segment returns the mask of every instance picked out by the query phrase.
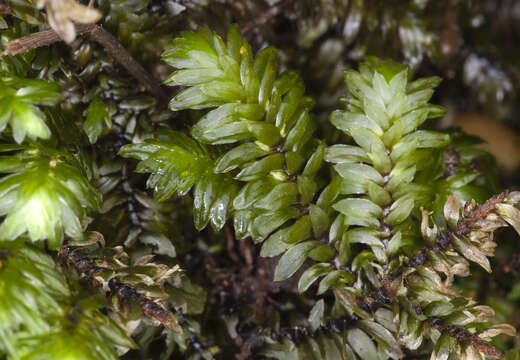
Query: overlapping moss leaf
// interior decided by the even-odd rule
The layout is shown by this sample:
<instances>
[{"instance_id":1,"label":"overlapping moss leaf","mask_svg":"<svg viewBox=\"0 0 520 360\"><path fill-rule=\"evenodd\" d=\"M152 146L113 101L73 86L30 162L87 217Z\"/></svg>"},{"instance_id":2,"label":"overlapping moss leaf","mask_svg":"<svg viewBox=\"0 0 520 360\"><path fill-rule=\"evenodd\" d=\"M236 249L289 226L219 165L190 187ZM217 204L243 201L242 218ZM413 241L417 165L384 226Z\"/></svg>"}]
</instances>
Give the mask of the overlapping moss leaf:
<instances>
[{"instance_id":1,"label":"overlapping moss leaf","mask_svg":"<svg viewBox=\"0 0 520 360\"><path fill-rule=\"evenodd\" d=\"M480 358L478 351L491 355L492 350L475 338L487 340L494 334L511 331L507 326L487 327L492 311L466 300L450 288L453 275L468 275L467 258L489 268L488 258L493 246L489 241L473 242L464 237L452 238L449 252L437 247L446 239L423 223L423 237L419 229L420 207L432 210L437 230L455 226L458 222L453 211L442 212L449 194L456 193L463 199L483 201L488 195L481 185L485 181L472 161L480 155L469 147L452 143L455 135L416 129L428 118L441 115L440 108L426 104L438 79L430 79L409 83L407 71L401 67L371 60L360 69L361 73L349 72L350 98L346 99L347 111L334 113L331 121L359 145L344 144L327 147L313 136L314 120L309 112L313 101L303 96L304 86L298 75L288 72L278 75L276 54L272 48L265 49L254 59L251 49L233 28L225 44L221 38L205 30L183 34L165 55L165 60L178 69L166 82L185 87L171 102L172 110L198 109L200 118L191 129L191 138L178 132L164 132L150 138L153 120L138 111L139 102L119 100L129 93L115 87L113 78L81 98L83 105L96 98L90 106L84 128L92 143L114 130L104 130L103 122L110 126L110 116L122 134L112 146L116 149L128 140L140 143L125 146L120 154L140 160L137 171L151 173L148 183L162 202L176 194L184 196L193 189L196 226L201 229L210 223L219 230L229 218L234 217L236 233L241 237L252 236L256 242L263 242L262 256L282 255L275 273L275 280L282 280L294 275L309 257L315 260L300 278L299 289L320 296L333 289L337 307L363 320L338 336L325 333L315 340L295 341L277 349L279 357L351 358L402 357L402 348L415 349L428 338L436 342L432 356L442 359L450 352L469 359ZM120 181L113 162L104 167L99 185L109 197L103 207L127 212L116 219L127 216L133 229L121 231L125 246L131 249L140 233L139 242L157 247L155 252L174 256L167 229L149 229L167 220L155 208L144 215L134 212L137 201L150 209L157 204L129 187L125 170ZM399 33L409 48L408 59L416 56L413 42L427 39L413 23L408 31ZM120 33L132 44L142 41L142 35L135 32L137 16L129 16ZM123 278L144 291L141 281L156 281L138 272L123 270ZM499 208L501 217L516 225L516 208L507 202ZM333 164L335 177L329 183L326 172L318 174L324 158ZM345 30L355 37L359 28L359 15L354 13ZM81 79L94 77L103 64L95 63L80 74ZM122 8L139 12L149 4L141 3L124 4ZM460 158L454 166L445 160L452 149ZM110 193L116 186L126 188L123 195ZM56 162L40 163L53 173ZM353 2L349 9L355 9L361 2ZM63 230L73 234L77 227ZM104 3L113 10L120 6ZM122 244L117 236L110 241ZM29 175L47 174L28 171ZM138 222L149 219L144 227ZM440 279L436 271L447 276ZM454 200L446 205L453 209Z\"/></svg>"},{"instance_id":2,"label":"overlapping moss leaf","mask_svg":"<svg viewBox=\"0 0 520 360\"><path fill-rule=\"evenodd\" d=\"M203 193L213 199L215 190L220 191L217 179L234 179L242 183L240 191L236 194L228 189L224 205L230 208L219 222L219 228L233 210L235 217L235 229L241 238L250 235L257 241L261 241L292 219L302 216L303 207L312 202L318 189L314 178L322 163L324 146L311 138L315 126L309 113L313 101L303 96L304 86L298 74L286 72L278 76L276 51L271 48L263 49L254 60L251 48L241 37L236 28L232 27L228 35L227 44L218 36L204 29L194 33L185 33L174 41L174 46L163 55L167 63L181 69L170 75L167 84L190 86L172 99L170 106L173 110L192 109L209 109L191 129L191 136L201 144L213 145L208 152L224 152L216 161L210 158L208 164L198 161L201 167L209 170L194 191L195 221L198 228L205 226L207 215L213 212L212 199L204 199ZM177 183L164 176L166 167L172 168L191 158L174 147L175 141L170 138L171 150L169 161L161 161L159 157L163 153L147 144L127 145L121 153L142 159L138 169L148 168L152 173L148 183L152 186L158 185L159 194L163 193L161 181L175 189ZM299 241L296 230L299 226L302 239L311 237L311 216L305 216L298 225L280 230L294 233L293 239ZM327 217L326 212L313 205L313 223L319 233L326 228ZM309 251L314 248L317 257L331 256L326 246L312 241L303 246ZM199 165L194 166L183 174L191 180L186 187L188 191L195 178L200 177ZM293 270L280 272L283 278L290 276ZM139 151L145 152L154 151L153 155L139 155ZM200 145L195 144L190 147L191 151L198 149ZM172 190L165 195L171 196ZM274 237L280 238L281 233Z\"/></svg>"},{"instance_id":3,"label":"overlapping moss leaf","mask_svg":"<svg viewBox=\"0 0 520 360\"><path fill-rule=\"evenodd\" d=\"M75 238L81 238L83 232L81 223L88 211L97 209L101 203L99 195L79 168L77 162L69 155L52 149L27 147L12 145L3 145L2 149L3 154L0 160L0 172L8 174L0 179L1 205L1 215L6 215L0 227L3 240L15 240L22 235L26 234L31 241L47 240L49 247L55 249L59 247L65 235Z\"/></svg>"},{"instance_id":4,"label":"overlapping moss leaf","mask_svg":"<svg viewBox=\"0 0 520 360\"><path fill-rule=\"evenodd\" d=\"M45 122L45 114L35 105L54 105L61 99L60 88L57 84L48 81L36 79L8 78L4 77L0 79L0 131L4 130L9 123L13 137L17 143L21 143L27 135L32 139L41 138L46 139L50 137L50 131Z\"/></svg>"},{"instance_id":5,"label":"overlapping moss leaf","mask_svg":"<svg viewBox=\"0 0 520 360\"><path fill-rule=\"evenodd\" d=\"M1 264L0 275L1 293L0 310L1 324L0 353L15 359L50 359L58 356L63 359L118 359L115 346L132 348L136 345L113 322L100 312L102 305L97 299L87 299L77 302L63 275L56 270L56 265L50 256L38 249L18 241L0 244Z\"/></svg>"}]
</instances>

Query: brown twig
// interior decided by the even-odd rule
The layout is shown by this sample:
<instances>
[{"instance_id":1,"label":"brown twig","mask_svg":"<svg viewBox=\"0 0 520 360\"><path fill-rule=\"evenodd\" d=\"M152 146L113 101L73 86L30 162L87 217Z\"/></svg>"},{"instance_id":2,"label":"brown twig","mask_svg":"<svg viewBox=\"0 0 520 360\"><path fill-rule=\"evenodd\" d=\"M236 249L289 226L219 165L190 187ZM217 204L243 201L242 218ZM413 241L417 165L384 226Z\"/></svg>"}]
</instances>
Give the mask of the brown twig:
<instances>
[{"instance_id":1,"label":"brown twig","mask_svg":"<svg viewBox=\"0 0 520 360\"><path fill-rule=\"evenodd\" d=\"M130 54L119 42L115 37L100 26L96 25L89 34L92 39L104 47L107 52L118 62L149 91L162 103L168 103L169 98L163 90L160 85Z\"/></svg>"},{"instance_id":2,"label":"brown twig","mask_svg":"<svg viewBox=\"0 0 520 360\"><path fill-rule=\"evenodd\" d=\"M480 220L485 218L495 209L496 205L504 201L504 198L508 195L509 191L507 190L503 192L492 197L472 211L470 211L465 207L463 217L457 225L457 229L456 234L460 236L468 234L473 226Z\"/></svg>"},{"instance_id":3,"label":"brown twig","mask_svg":"<svg viewBox=\"0 0 520 360\"><path fill-rule=\"evenodd\" d=\"M179 326L175 317L163 307L155 302L153 299L140 293L131 287L123 283L118 278L114 277L109 280L108 284L111 292L116 296L119 302L123 304L133 302L138 303L143 314L148 317L154 319L173 331L180 332L182 331ZM98 287L102 284L95 277L106 268L97 266L93 260L79 249L64 245L58 251L58 255L61 260L73 268L86 282L89 286Z\"/></svg>"},{"instance_id":4,"label":"brown twig","mask_svg":"<svg viewBox=\"0 0 520 360\"><path fill-rule=\"evenodd\" d=\"M79 34L89 34L92 39L99 44L121 65L163 104L168 102L169 98L160 85L131 55L119 42L115 37L99 25L91 24L76 24L76 32ZM54 30L45 30L17 39L10 41L6 44L6 49L2 52L2 56L10 55L12 56L40 47L47 46L62 40Z\"/></svg>"},{"instance_id":5,"label":"brown twig","mask_svg":"<svg viewBox=\"0 0 520 360\"><path fill-rule=\"evenodd\" d=\"M470 342L475 349L480 352L489 356L497 358L504 358L503 354L499 350L465 328L456 326L443 326L438 324L432 323L431 326L437 329L443 333L447 333L451 337L462 343L465 342ZM431 323L434 318L430 318Z\"/></svg>"},{"instance_id":6,"label":"brown twig","mask_svg":"<svg viewBox=\"0 0 520 360\"><path fill-rule=\"evenodd\" d=\"M178 327L177 320L173 318L169 311L168 311L150 298L141 294L131 287L121 282L116 277L109 280L109 287L112 293L117 297L119 302L124 304L133 301L137 302L140 306L142 313L148 317L156 320L170 329L176 332L181 332L180 328Z\"/></svg>"},{"instance_id":7,"label":"brown twig","mask_svg":"<svg viewBox=\"0 0 520 360\"><path fill-rule=\"evenodd\" d=\"M62 40L54 30L47 30L35 33L34 33L24 37L10 41L6 45L6 49L1 54L1 56L11 55L12 56L29 51L29 50L49 45L58 42ZM89 24L80 24L76 25L76 34L84 34L91 31L97 25Z\"/></svg>"},{"instance_id":8,"label":"brown twig","mask_svg":"<svg viewBox=\"0 0 520 360\"><path fill-rule=\"evenodd\" d=\"M469 210L469 207L465 206L462 218L458 221L457 228L454 232L450 230L441 231L433 246L425 246L410 256L409 261L394 272L390 277L394 279L401 275L405 267L414 267L425 264L428 259L427 252L432 250L439 251L445 251L453 247L450 238L454 235L459 236L464 236L470 233L474 225L479 221L487 217L496 207L496 205L504 201L510 190L505 190L505 191L490 198L483 204L472 210Z\"/></svg>"},{"instance_id":9,"label":"brown twig","mask_svg":"<svg viewBox=\"0 0 520 360\"><path fill-rule=\"evenodd\" d=\"M245 34L266 23L276 16L282 12L282 10L292 4L296 0L285 0L279 2L276 6L271 7L266 11L262 13L254 20L248 23L242 27L242 32Z\"/></svg>"}]
</instances>

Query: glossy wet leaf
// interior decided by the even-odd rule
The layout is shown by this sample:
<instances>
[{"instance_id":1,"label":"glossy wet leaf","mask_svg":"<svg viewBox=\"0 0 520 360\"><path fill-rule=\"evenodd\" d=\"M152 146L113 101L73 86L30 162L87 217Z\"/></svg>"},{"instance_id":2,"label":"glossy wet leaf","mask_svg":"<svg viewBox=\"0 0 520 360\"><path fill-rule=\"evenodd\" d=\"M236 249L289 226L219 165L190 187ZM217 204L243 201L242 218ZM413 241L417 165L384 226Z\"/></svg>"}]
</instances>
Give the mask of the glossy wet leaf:
<instances>
[{"instance_id":1,"label":"glossy wet leaf","mask_svg":"<svg viewBox=\"0 0 520 360\"><path fill-rule=\"evenodd\" d=\"M284 280L290 277L302 266L305 261L307 257L308 252L315 248L317 244L313 241L307 241L295 245L288 249L280 259L276 267L274 277L274 281L279 281Z\"/></svg>"},{"instance_id":2,"label":"glossy wet leaf","mask_svg":"<svg viewBox=\"0 0 520 360\"><path fill-rule=\"evenodd\" d=\"M92 144L96 142L103 130L104 124L111 127L111 119L109 114L105 105L102 101L98 100L94 100L89 106L87 110L87 117L85 123L83 124L83 128L89 139Z\"/></svg>"}]
</instances>

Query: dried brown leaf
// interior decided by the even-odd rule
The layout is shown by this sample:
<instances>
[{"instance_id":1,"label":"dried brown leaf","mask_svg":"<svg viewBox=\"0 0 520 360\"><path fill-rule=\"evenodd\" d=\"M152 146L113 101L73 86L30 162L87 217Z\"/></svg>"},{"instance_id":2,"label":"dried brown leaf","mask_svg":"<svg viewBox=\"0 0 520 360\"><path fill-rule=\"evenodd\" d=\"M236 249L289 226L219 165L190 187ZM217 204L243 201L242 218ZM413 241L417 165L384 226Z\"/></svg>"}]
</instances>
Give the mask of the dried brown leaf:
<instances>
[{"instance_id":1,"label":"dried brown leaf","mask_svg":"<svg viewBox=\"0 0 520 360\"><path fill-rule=\"evenodd\" d=\"M482 332L482 333L478 335L483 339L487 341L491 340L494 337L501 334L507 335L512 337L516 335L516 328L508 324L502 323L503 324L498 324L494 325Z\"/></svg>"},{"instance_id":2,"label":"dried brown leaf","mask_svg":"<svg viewBox=\"0 0 520 360\"><path fill-rule=\"evenodd\" d=\"M499 215L508 223L512 226L513 226L517 233L520 234L520 210L513 206L514 205L506 204L497 204L496 208Z\"/></svg>"},{"instance_id":3,"label":"dried brown leaf","mask_svg":"<svg viewBox=\"0 0 520 360\"><path fill-rule=\"evenodd\" d=\"M476 247L469 243L466 239L458 237L454 235L452 237L452 242L454 246L462 255L468 259L477 263L483 267L486 271L491 272L490 264L488 258Z\"/></svg>"},{"instance_id":4,"label":"dried brown leaf","mask_svg":"<svg viewBox=\"0 0 520 360\"><path fill-rule=\"evenodd\" d=\"M74 0L37 0L36 4L39 9L46 9L49 24L51 27L65 42L70 43L76 38L76 31L74 23L88 24L97 22L101 18L102 14L97 10L78 3Z\"/></svg>"},{"instance_id":5,"label":"dried brown leaf","mask_svg":"<svg viewBox=\"0 0 520 360\"><path fill-rule=\"evenodd\" d=\"M460 211L461 205L460 201L458 197L454 195L449 195L444 206L444 216L447 221L451 229L456 229L460 216Z\"/></svg>"}]
</instances>

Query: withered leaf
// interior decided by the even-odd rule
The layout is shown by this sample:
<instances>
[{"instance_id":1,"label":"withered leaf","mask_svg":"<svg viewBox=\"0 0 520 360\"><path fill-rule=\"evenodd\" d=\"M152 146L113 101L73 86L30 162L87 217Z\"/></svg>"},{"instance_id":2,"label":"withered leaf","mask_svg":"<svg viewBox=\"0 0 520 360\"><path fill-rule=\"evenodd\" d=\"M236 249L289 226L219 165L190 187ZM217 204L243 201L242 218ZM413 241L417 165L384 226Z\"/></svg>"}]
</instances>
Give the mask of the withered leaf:
<instances>
[{"instance_id":1,"label":"withered leaf","mask_svg":"<svg viewBox=\"0 0 520 360\"><path fill-rule=\"evenodd\" d=\"M36 4L39 9L46 9L49 24L51 27L65 42L70 43L76 38L76 32L74 22L84 24L95 23L101 18L102 14L97 10L78 3L74 0L37 0Z\"/></svg>"},{"instance_id":2,"label":"withered leaf","mask_svg":"<svg viewBox=\"0 0 520 360\"><path fill-rule=\"evenodd\" d=\"M469 260L473 261L477 263L483 267L486 271L491 272L490 264L488 259L477 247L472 245L467 241L463 238L459 238L453 234L452 238L452 242L457 250L465 257Z\"/></svg>"}]
</instances>

